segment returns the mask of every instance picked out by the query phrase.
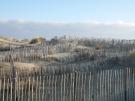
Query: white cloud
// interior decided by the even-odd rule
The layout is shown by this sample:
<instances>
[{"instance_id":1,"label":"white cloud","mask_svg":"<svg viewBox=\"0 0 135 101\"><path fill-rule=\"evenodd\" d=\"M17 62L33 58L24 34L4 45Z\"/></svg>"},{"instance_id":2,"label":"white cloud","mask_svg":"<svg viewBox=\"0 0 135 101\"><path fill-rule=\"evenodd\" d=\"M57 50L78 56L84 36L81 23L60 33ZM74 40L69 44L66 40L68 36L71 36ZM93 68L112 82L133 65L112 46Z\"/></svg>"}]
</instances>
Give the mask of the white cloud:
<instances>
[{"instance_id":1,"label":"white cloud","mask_svg":"<svg viewBox=\"0 0 135 101\"><path fill-rule=\"evenodd\" d=\"M60 36L63 35L70 35L86 37L95 37L112 38L119 38L130 39L134 39L135 37L135 23L129 22L118 21L114 22L102 22L96 21L86 22L74 23L60 22L62 23L56 22L50 22L44 23L40 22L36 22L21 20L1 20L0 23L0 36L8 36L20 38L29 38L33 37L37 35L40 35L49 38L53 37L56 35Z\"/></svg>"}]
</instances>

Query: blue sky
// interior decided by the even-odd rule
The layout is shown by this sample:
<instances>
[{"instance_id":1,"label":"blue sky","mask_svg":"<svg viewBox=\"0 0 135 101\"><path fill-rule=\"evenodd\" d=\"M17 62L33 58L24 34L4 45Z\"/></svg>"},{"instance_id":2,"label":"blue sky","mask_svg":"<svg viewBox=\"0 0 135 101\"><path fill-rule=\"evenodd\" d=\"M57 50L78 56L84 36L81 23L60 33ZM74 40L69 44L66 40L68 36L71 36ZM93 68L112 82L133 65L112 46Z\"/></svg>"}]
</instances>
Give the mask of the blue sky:
<instances>
[{"instance_id":1,"label":"blue sky","mask_svg":"<svg viewBox=\"0 0 135 101\"><path fill-rule=\"evenodd\" d=\"M0 36L4 36L20 38L29 38L37 36L41 36L45 37L50 38L56 35L59 36L65 35L69 35L97 37L114 38L135 39L135 0L0 0Z\"/></svg>"},{"instance_id":2,"label":"blue sky","mask_svg":"<svg viewBox=\"0 0 135 101\"><path fill-rule=\"evenodd\" d=\"M0 13L1 11L0 19L3 20L14 20L18 19L25 20L45 22L83 22L94 21L111 22L120 20L125 21L131 22L135 22L135 12L134 14L135 8L135 0L0 0Z\"/></svg>"}]
</instances>

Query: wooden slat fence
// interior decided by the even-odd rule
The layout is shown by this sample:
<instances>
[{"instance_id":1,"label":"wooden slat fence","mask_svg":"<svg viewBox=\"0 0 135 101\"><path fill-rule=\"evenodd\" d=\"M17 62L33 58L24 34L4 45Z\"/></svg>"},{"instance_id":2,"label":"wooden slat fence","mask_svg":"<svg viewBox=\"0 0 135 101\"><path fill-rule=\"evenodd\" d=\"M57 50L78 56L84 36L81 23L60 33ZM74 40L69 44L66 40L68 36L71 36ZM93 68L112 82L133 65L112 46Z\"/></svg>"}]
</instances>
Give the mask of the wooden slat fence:
<instances>
[{"instance_id":1,"label":"wooden slat fence","mask_svg":"<svg viewBox=\"0 0 135 101\"><path fill-rule=\"evenodd\" d=\"M104 69L90 71L88 72L78 72L58 74L42 75L16 75L15 82L15 88L14 85L12 76L2 75L0 77L0 101L134 101L135 99L135 68L126 68L118 69L114 68L116 69L108 69L104 70Z\"/></svg>"},{"instance_id":2,"label":"wooden slat fence","mask_svg":"<svg viewBox=\"0 0 135 101\"><path fill-rule=\"evenodd\" d=\"M133 50L134 43L131 47L123 48L119 47L114 50L111 48L99 51L94 51L90 49L86 50L84 48L81 52L79 56L74 55L74 53L70 55L65 58L59 59L58 64L54 64L49 65L50 60L46 60L49 58L47 56L54 50L59 53L59 50L66 51L70 49L71 45L61 46L57 46L55 47L51 46L25 47L14 49L11 48L9 52L3 52L0 59L1 63L5 62L11 64L11 68L6 73L6 68L0 68L0 101L135 101L135 69L131 60L124 62L125 56L129 56L127 51ZM28 63L32 63L43 64L38 72L38 73L34 71L31 73L28 71L19 70L15 69L14 62ZM84 50L87 52L89 57L85 56L81 56L84 52ZM121 61L123 66L119 68L117 65L121 65ZM9 57L11 53L12 57ZM114 59L115 60L109 60Z\"/></svg>"}]
</instances>

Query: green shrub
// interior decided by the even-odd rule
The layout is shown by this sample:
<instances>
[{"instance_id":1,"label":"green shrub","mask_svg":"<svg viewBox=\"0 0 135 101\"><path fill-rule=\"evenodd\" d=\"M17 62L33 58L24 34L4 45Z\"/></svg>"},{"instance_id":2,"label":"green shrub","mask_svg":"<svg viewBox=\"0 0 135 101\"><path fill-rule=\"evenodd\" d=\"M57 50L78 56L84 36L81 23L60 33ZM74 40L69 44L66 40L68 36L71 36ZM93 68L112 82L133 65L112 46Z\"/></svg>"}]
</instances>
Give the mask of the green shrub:
<instances>
[{"instance_id":1,"label":"green shrub","mask_svg":"<svg viewBox=\"0 0 135 101\"><path fill-rule=\"evenodd\" d=\"M129 54L129 55L131 58L135 58L135 51L134 51Z\"/></svg>"}]
</instances>

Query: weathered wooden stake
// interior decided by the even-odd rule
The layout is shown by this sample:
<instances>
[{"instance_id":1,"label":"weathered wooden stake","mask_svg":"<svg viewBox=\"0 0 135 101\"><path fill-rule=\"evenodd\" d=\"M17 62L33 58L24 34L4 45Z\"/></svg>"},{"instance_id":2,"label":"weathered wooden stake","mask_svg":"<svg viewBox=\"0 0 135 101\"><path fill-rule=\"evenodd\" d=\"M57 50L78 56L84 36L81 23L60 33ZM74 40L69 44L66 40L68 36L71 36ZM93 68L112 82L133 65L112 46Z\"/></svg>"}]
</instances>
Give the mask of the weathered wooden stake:
<instances>
[{"instance_id":1,"label":"weathered wooden stake","mask_svg":"<svg viewBox=\"0 0 135 101\"><path fill-rule=\"evenodd\" d=\"M127 101L127 68L125 68L124 71L124 101Z\"/></svg>"},{"instance_id":2,"label":"weathered wooden stake","mask_svg":"<svg viewBox=\"0 0 135 101\"><path fill-rule=\"evenodd\" d=\"M12 67L12 86L13 84L12 88L13 86L12 91L12 101L16 101L16 71L14 63L11 55L9 55L10 59L10 63Z\"/></svg>"}]
</instances>

